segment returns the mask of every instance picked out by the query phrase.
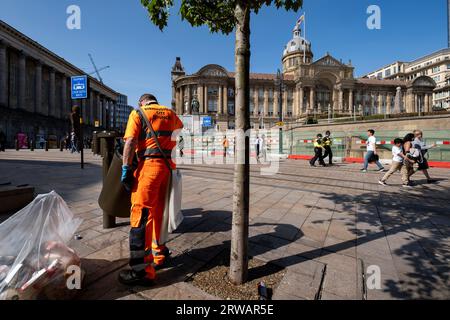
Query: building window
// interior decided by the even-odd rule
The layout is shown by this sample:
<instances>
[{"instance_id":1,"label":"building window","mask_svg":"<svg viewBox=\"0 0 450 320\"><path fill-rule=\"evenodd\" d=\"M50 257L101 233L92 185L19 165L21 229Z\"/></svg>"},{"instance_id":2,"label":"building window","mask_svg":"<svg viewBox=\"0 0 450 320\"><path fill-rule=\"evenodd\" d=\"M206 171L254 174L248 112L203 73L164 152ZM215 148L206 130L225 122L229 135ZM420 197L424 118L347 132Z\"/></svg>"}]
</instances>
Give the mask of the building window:
<instances>
[{"instance_id":1,"label":"building window","mask_svg":"<svg viewBox=\"0 0 450 320\"><path fill-rule=\"evenodd\" d=\"M382 72L381 72L377 74L377 78L380 79L382 79Z\"/></svg>"},{"instance_id":2,"label":"building window","mask_svg":"<svg viewBox=\"0 0 450 320\"><path fill-rule=\"evenodd\" d=\"M287 99L287 114L288 116L292 116L293 110L293 90L291 89L290 88L287 92Z\"/></svg>"},{"instance_id":3,"label":"building window","mask_svg":"<svg viewBox=\"0 0 450 320\"><path fill-rule=\"evenodd\" d=\"M440 71L440 66L436 66L438 67L434 67L432 70L433 73L436 73Z\"/></svg>"},{"instance_id":4,"label":"building window","mask_svg":"<svg viewBox=\"0 0 450 320\"><path fill-rule=\"evenodd\" d=\"M391 75L391 69L387 69L385 72L385 76L388 77Z\"/></svg>"},{"instance_id":5,"label":"building window","mask_svg":"<svg viewBox=\"0 0 450 320\"><path fill-rule=\"evenodd\" d=\"M228 101L228 107L227 105L228 114L233 115L235 114L235 105L234 101Z\"/></svg>"},{"instance_id":6,"label":"building window","mask_svg":"<svg viewBox=\"0 0 450 320\"><path fill-rule=\"evenodd\" d=\"M214 99L208 98L208 113L216 113L217 111L217 105L218 107L217 99Z\"/></svg>"}]
</instances>

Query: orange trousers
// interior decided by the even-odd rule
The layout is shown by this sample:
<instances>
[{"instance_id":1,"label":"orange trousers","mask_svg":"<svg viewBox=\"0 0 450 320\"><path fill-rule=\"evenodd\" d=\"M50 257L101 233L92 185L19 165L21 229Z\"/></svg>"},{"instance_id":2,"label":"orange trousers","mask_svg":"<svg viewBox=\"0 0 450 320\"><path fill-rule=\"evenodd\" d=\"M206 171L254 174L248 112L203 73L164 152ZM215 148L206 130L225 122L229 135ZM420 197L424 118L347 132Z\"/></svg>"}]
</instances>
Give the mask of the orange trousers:
<instances>
[{"instance_id":1,"label":"orange trousers","mask_svg":"<svg viewBox=\"0 0 450 320\"><path fill-rule=\"evenodd\" d=\"M130 267L137 273L150 279L156 278L156 272L152 264L161 265L164 261L168 251L164 244L159 243L160 232L163 216L167 189L169 184L170 172L163 159L149 159L145 160L141 160L135 173L135 181L132 192L131 199L132 206L130 220L131 227L130 234Z\"/></svg>"}]
</instances>

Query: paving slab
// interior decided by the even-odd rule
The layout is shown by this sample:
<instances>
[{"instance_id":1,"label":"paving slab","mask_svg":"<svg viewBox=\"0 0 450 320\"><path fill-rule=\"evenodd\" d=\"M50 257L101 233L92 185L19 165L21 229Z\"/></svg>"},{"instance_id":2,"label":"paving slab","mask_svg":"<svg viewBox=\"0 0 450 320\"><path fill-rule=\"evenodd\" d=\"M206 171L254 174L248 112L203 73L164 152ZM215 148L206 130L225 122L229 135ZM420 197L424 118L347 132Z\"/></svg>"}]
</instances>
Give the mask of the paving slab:
<instances>
[{"instance_id":1,"label":"paving slab","mask_svg":"<svg viewBox=\"0 0 450 320\"><path fill-rule=\"evenodd\" d=\"M250 227L249 254L261 260L287 268L287 274L273 294L275 299L409 299L413 298L444 299L450 297L450 218L447 207L450 196L450 171L431 168L431 174L441 179L438 185L425 185L421 176L412 176L419 184L411 190L402 190L399 176L394 176L391 186L384 188L378 185L379 173L360 174L358 164L344 164L331 168L310 168L305 161L281 161L279 173L271 177L261 176L258 165L251 166ZM56 190L62 195L75 215L84 220L77 232L83 239L69 241L81 258L86 275L83 299L121 299L126 300L182 298L189 299L215 299L185 282L195 273L214 258L215 254L230 247L231 227L233 165L183 165L179 167L184 171L183 209L185 220L178 230L169 236L168 246L173 250L173 266L158 272L158 282L154 288L124 288L118 284L117 273L128 264L128 219L118 219L119 227L106 230L102 228L102 212L96 203L102 186L101 158L86 152L86 170L79 170L79 156L52 151L46 152L10 151L0 154L3 169L0 178L16 184L30 183L40 193ZM381 289L369 289L363 279L368 266L379 265L381 273Z\"/></svg>"}]
</instances>

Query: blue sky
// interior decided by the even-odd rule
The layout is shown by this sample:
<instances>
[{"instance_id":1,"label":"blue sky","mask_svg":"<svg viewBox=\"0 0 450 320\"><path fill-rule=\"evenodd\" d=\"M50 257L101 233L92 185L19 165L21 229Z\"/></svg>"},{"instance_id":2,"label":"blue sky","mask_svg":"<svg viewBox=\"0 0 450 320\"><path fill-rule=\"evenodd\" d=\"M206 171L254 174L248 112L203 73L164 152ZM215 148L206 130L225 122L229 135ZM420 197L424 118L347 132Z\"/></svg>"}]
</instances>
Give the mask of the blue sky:
<instances>
[{"instance_id":1,"label":"blue sky","mask_svg":"<svg viewBox=\"0 0 450 320\"><path fill-rule=\"evenodd\" d=\"M85 71L93 71L87 53L93 54L98 67L112 66L101 74L106 85L129 96L129 103L134 105L141 94L147 92L155 93L163 104L169 105L171 100L170 71L176 56L180 56L187 72L192 74L206 64L213 63L219 64L230 70L234 70L234 35L211 34L206 27L194 28L182 21L174 9L167 28L162 33L150 22L139 0L0 0L0 18L17 29ZM446 0L419 1L415 0L304 0L304 8L307 18L307 37L312 43L312 47L316 60L330 51L333 56L346 62L350 59L355 67L355 75L359 76L396 60L409 61L447 46ZM251 34L252 53L251 72L274 73L280 66L283 47L290 40L293 27L300 14L266 7L257 15L252 15ZM66 26L66 8L73 4L80 6L82 14L82 30L68 30ZM367 7L373 4L380 5L382 16L382 30L370 30L366 27Z\"/></svg>"}]
</instances>

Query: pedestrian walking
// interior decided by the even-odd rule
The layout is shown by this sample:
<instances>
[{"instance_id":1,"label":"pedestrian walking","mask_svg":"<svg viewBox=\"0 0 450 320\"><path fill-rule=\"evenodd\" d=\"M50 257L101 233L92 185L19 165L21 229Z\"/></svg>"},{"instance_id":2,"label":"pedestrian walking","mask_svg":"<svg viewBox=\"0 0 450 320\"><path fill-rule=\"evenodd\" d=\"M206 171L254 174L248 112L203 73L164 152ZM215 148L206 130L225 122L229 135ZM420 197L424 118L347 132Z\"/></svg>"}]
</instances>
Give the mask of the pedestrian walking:
<instances>
[{"instance_id":1,"label":"pedestrian walking","mask_svg":"<svg viewBox=\"0 0 450 320\"><path fill-rule=\"evenodd\" d=\"M310 166L315 167L315 164L318 159L319 163L319 164L325 167L326 165L323 159L323 154L324 148L322 138L323 138L322 134L318 134L316 138L313 143L314 145L314 151L315 155L314 156L310 161Z\"/></svg>"},{"instance_id":2,"label":"pedestrian walking","mask_svg":"<svg viewBox=\"0 0 450 320\"><path fill-rule=\"evenodd\" d=\"M258 135L257 135L255 143L256 154L256 158L258 163L260 162L260 158L262 145L262 138Z\"/></svg>"},{"instance_id":3,"label":"pedestrian walking","mask_svg":"<svg viewBox=\"0 0 450 320\"><path fill-rule=\"evenodd\" d=\"M2 131L0 131L0 152L5 152L6 144L6 136L4 132Z\"/></svg>"},{"instance_id":4,"label":"pedestrian walking","mask_svg":"<svg viewBox=\"0 0 450 320\"><path fill-rule=\"evenodd\" d=\"M333 156L332 147L331 149L333 142L331 137L331 133L330 131L326 131L325 136L323 139L324 148L325 152L323 156L324 160L328 157L330 167L331 166L333 165Z\"/></svg>"},{"instance_id":5,"label":"pedestrian walking","mask_svg":"<svg viewBox=\"0 0 450 320\"><path fill-rule=\"evenodd\" d=\"M420 154L420 150L413 148L413 142L415 138L414 133L409 133L404 137L403 142L404 155L412 161L404 161L404 164L401 170L403 183L403 187L413 187L410 179L414 171L414 163L418 161L421 156Z\"/></svg>"},{"instance_id":6,"label":"pedestrian walking","mask_svg":"<svg viewBox=\"0 0 450 320\"><path fill-rule=\"evenodd\" d=\"M180 157L183 158L184 154L184 146L185 148L184 140L183 136L180 136L178 143L179 153L180 153Z\"/></svg>"},{"instance_id":7,"label":"pedestrian walking","mask_svg":"<svg viewBox=\"0 0 450 320\"><path fill-rule=\"evenodd\" d=\"M66 151L71 149L71 143L70 134L67 132L64 139L65 149Z\"/></svg>"},{"instance_id":8,"label":"pedestrian walking","mask_svg":"<svg viewBox=\"0 0 450 320\"><path fill-rule=\"evenodd\" d=\"M71 152L72 154L76 152L79 152L78 148L78 144L77 137L75 133L75 132L72 131L71 134Z\"/></svg>"},{"instance_id":9,"label":"pedestrian walking","mask_svg":"<svg viewBox=\"0 0 450 320\"><path fill-rule=\"evenodd\" d=\"M421 154L421 158L418 162L418 169L413 172L413 174L417 172L417 171L421 171L425 176L427 180L427 183L433 183L437 181L433 179L432 179L428 172L429 166L426 156L428 152L428 150L436 147L436 144L428 145L424 142L423 137L423 132L420 130L415 130L414 132L414 136L415 138L413 142L413 147L420 150Z\"/></svg>"},{"instance_id":10,"label":"pedestrian walking","mask_svg":"<svg viewBox=\"0 0 450 320\"><path fill-rule=\"evenodd\" d=\"M225 159L227 156L228 151L229 147L229 141L225 135L222 142L223 150L224 154L223 155Z\"/></svg>"},{"instance_id":11,"label":"pedestrian walking","mask_svg":"<svg viewBox=\"0 0 450 320\"><path fill-rule=\"evenodd\" d=\"M130 269L121 271L119 275L119 281L126 285L153 285L156 277L156 270L164 267L170 254L169 250L160 240L160 234L166 200L166 194L170 179L171 171L177 167L171 158L172 151L176 146L176 141L172 141L172 133L183 128L183 123L173 110L159 104L155 96L145 93L139 100L140 110L135 110L131 112L124 137L125 143L123 155L123 161L121 181L125 188L131 191L130 240ZM137 170L133 173L132 164L135 153L139 158Z\"/></svg>"},{"instance_id":12,"label":"pedestrian walking","mask_svg":"<svg viewBox=\"0 0 450 320\"><path fill-rule=\"evenodd\" d=\"M378 166L379 172L384 172L385 170L383 166L379 161L379 158L377 152L375 132L372 128L367 131L368 135L368 140L366 141L367 151L367 152L364 159L364 166L361 170L363 173L367 172L369 163L373 162Z\"/></svg>"},{"instance_id":13,"label":"pedestrian walking","mask_svg":"<svg viewBox=\"0 0 450 320\"><path fill-rule=\"evenodd\" d=\"M401 170L403 166L404 162L409 162L414 163L414 161L410 159L404 154L403 147L403 140L397 137L394 141L394 145L392 149L392 156L393 154L392 163L390 169L383 177L379 182L380 184L385 186L387 185L386 181L396 172ZM408 180L402 182L408 183Z\"/></svg>"},{"instance_id":14,"label":"pedestrian walking","mask_svg":"<svg viewBox=\"0 0 450 320\"><path fill-rule=\"evenodd\" d=\"M263 160L264 164L267 160L267 145L266 136L264 135L262 135L261 140L261 148L260 153L261 151L261 156Z\"/></svg>"},{"instance_id":15,"label":"pedestrian walking","mask_svg":"<svg viewBox=\"0 0 450 320\"><path fill-rule=\"evenodd\" d=\"M46 142L46 141L41 135L39 142L41 150L42 148L43 150Z\"/></svg>"}]
</instances>

